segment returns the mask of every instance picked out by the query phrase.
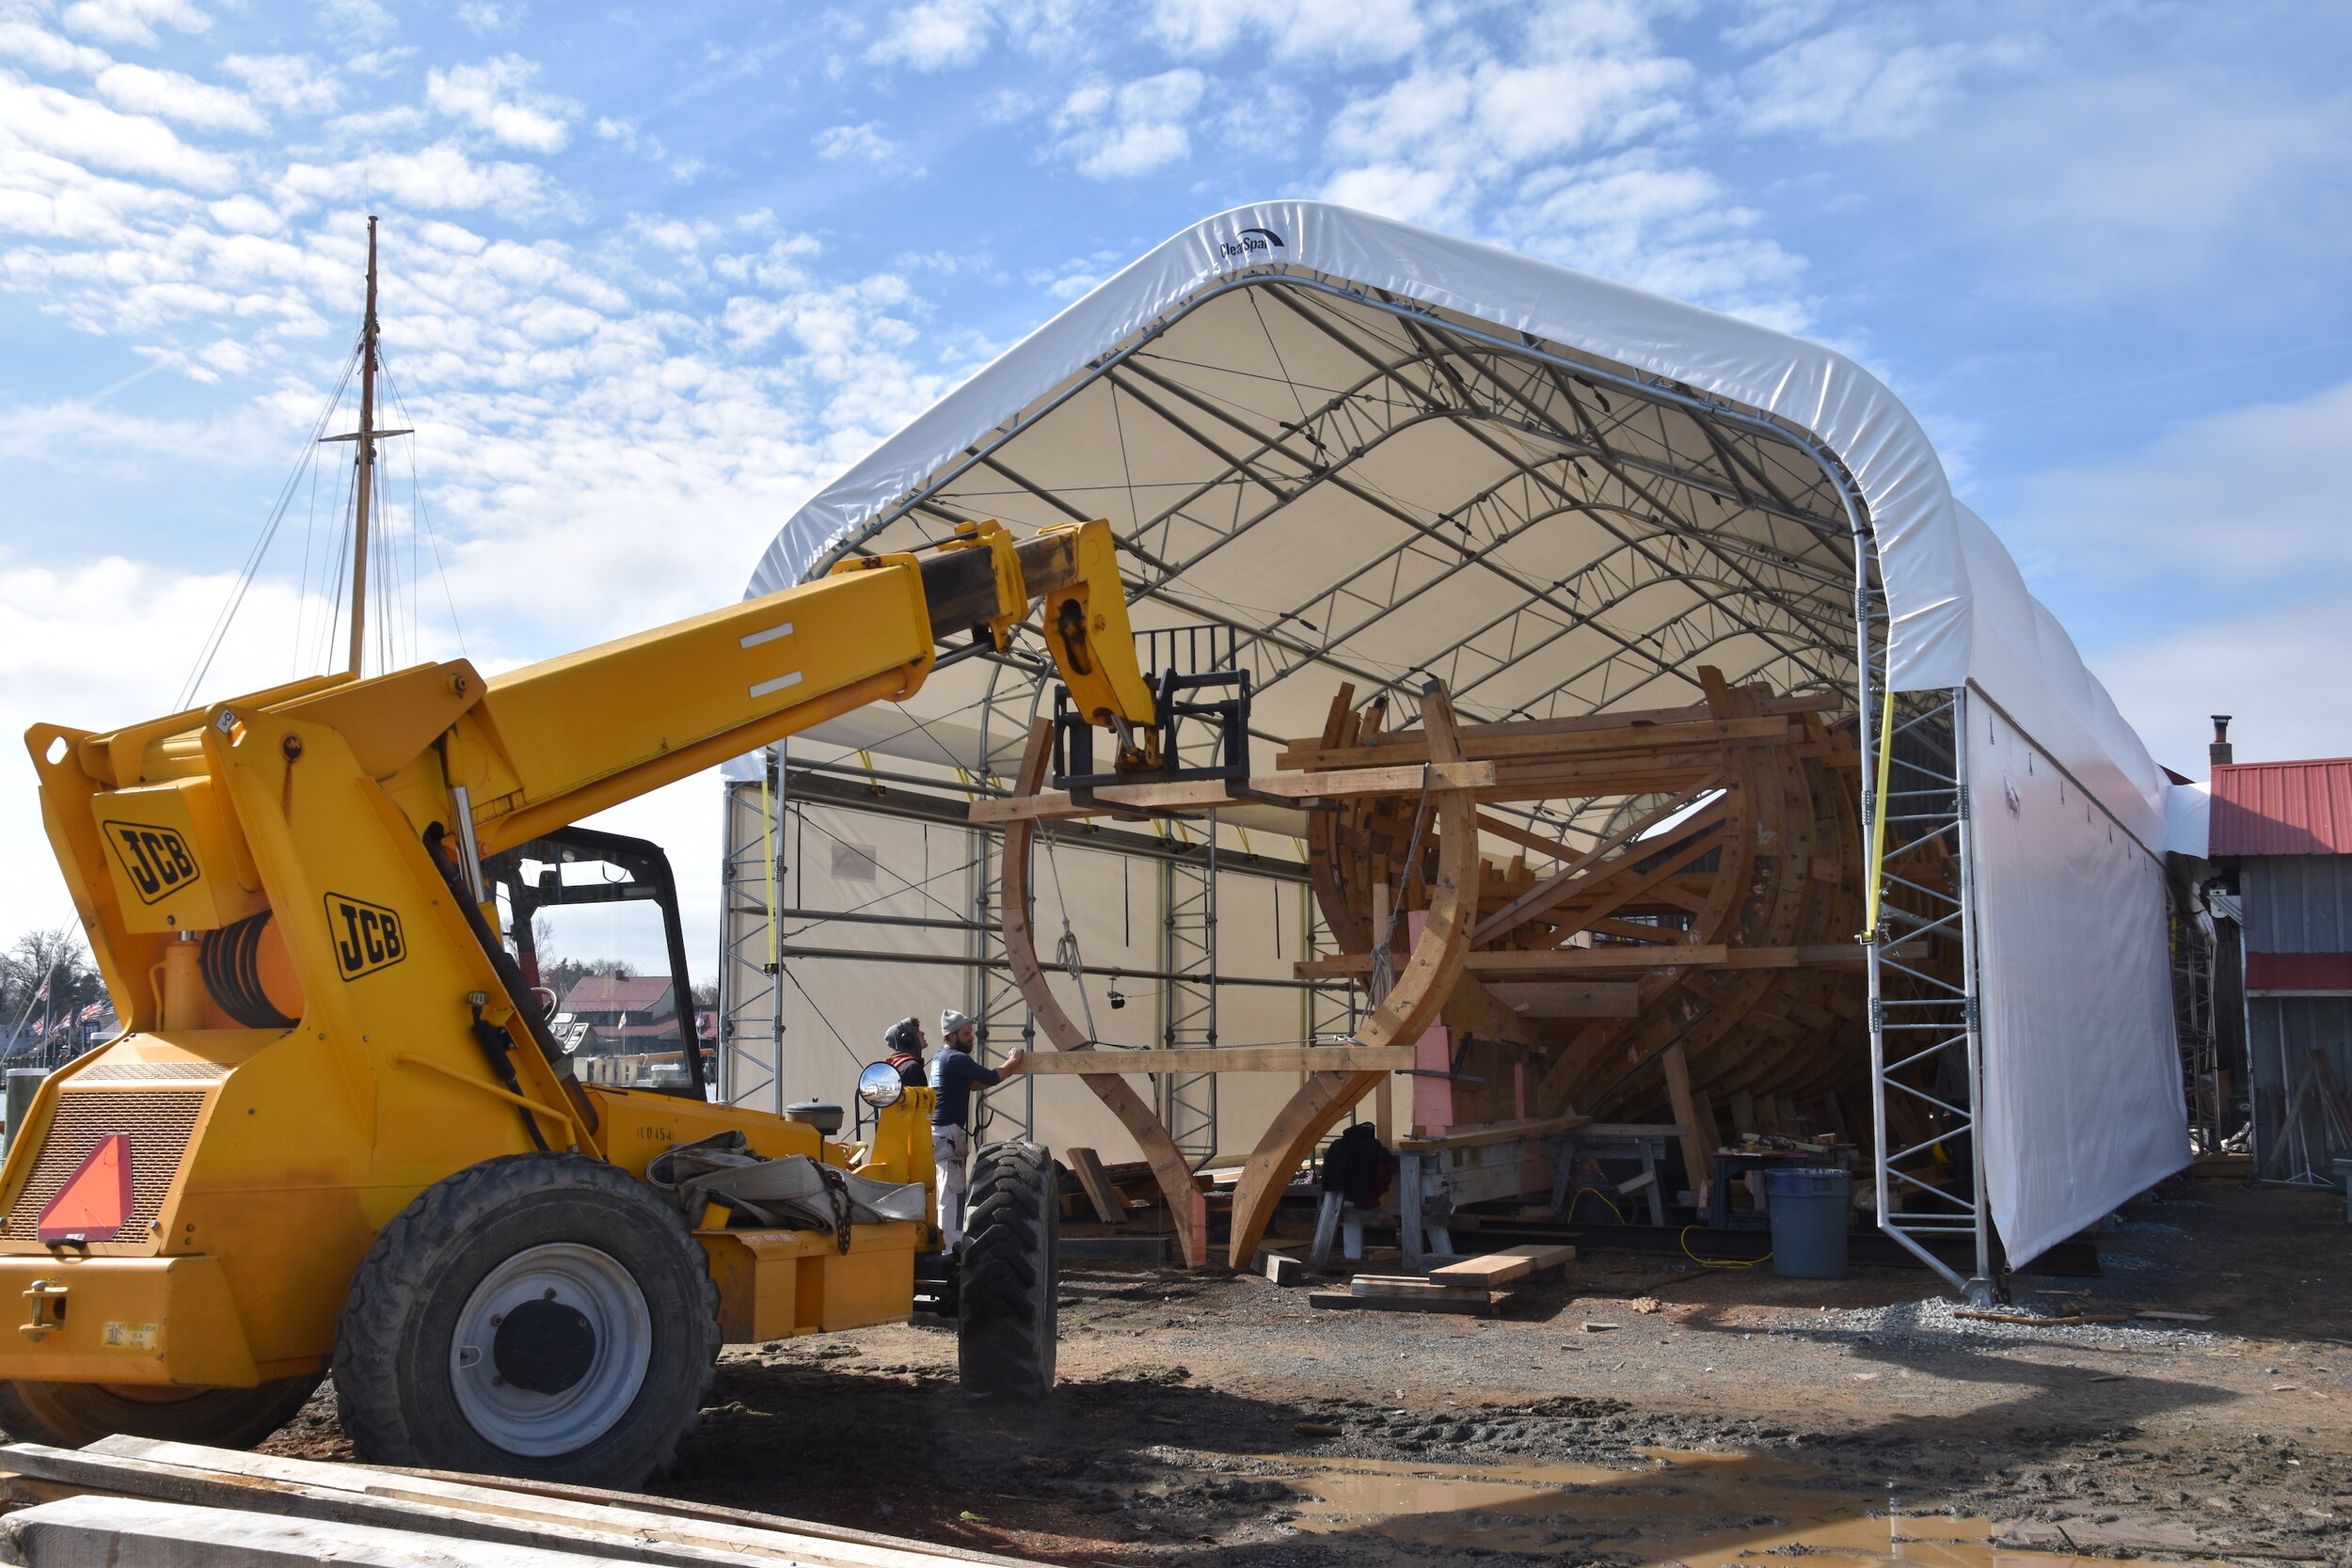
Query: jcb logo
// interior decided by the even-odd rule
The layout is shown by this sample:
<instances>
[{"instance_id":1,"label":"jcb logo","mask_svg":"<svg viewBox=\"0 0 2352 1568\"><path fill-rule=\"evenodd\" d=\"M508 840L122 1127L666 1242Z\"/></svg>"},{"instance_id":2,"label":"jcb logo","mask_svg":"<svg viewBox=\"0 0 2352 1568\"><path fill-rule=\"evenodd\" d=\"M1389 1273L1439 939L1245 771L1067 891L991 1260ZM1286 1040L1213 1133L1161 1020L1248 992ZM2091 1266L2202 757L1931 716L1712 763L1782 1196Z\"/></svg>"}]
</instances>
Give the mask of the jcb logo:
<instances>
[{"instance_id":1,"label":"jcb logo","mask_svg":"<svg viewBox=\"0 0 2352 1568\"><path fill-rule=\"evenodd\" d=\"M326 915L342 977L348 981L396 964L406 956L402 920L391 909L329 892L325 898Z\"/></svg>"},{"instance_id":2,"label":"jcb logo","mask_svg":"<svg viewBox=\"0 0 2352 1568\"><path fill-rule=\"evenodd\" d=\"M181 833L169 828L110 820L101 823L104 836L142 902L151 905L200 879L200 870Z\"/></svg>"}]
</instances>

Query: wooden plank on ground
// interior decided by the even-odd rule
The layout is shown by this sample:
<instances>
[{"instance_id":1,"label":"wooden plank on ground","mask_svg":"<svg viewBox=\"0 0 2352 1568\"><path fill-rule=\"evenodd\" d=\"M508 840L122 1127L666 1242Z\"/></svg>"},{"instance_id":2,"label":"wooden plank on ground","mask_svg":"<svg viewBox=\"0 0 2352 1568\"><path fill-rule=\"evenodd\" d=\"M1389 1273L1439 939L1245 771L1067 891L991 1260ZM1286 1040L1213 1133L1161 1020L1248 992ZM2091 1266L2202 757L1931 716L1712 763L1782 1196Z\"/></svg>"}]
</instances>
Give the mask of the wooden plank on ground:
<instances>
[{"instance_id":1,"label":"wooden plank on ground","mask_svg":"<svg viewBox=\"0 0 2352 1568\"><path fill-rule=\"evenodd\" d=\"M1236 1046L1232 1047L1048 1052L1026 1055L1019 1070L1025 1073L1062 1075L1118 1073L1293 1072L1307 1071L1353 1072L1409 1070L1416 1063L1411 1046Z\"/></svg>"},{"instance_id":2,"label":"wooden plank on ground","mask_svg":"<svg viewBox=\"0 0 2352 1568\"><path fill-rule=\"evenodd\" d=\"M1076 1177L1099 1220L1106 1224L1123 1224L1126 1218L1122 1203L1111 1184L1096 1151L1089 1148L1071 1147L1064 1149L1064 1162Z\"/></svg>"},{"instance_id":3,"label":"wooden plank on ground","mask_svg":"<svg viewBox=\"0 0 2352 1568\"><path fill-rule=\"evenodd\" d=\"M1488 1289L1564 1264L1576 1259L1575 1246L1531 1243L1472 1258L1431 1270L1428 1278L1437 1284Z\"/></svg>"},{"instance_id":4,"label":"wooden plank on ground","mask_svg":"<svg viewBox=\"0 0 2352 1568\"><path fill-rule=\"evenodd\" d=\"M736 1560L747 1553L833 1568L937 1568L940 1557L1003 1565L1021 1560L812 1522L760 1515L758 1525L675 1515L666 1501L616 1493L612 1503L592 1504L505 1488L491 1477L451 1479L116 1435L74 1451L24 1443L0 1449L0 1468L47 1481L198 1506L225 1506L391 1528L427 1528L470 1540L551 1544L584 1554L684 1567Z\"/></svg>"},{"instance_id":5,"label":"wooden plank on ground","mask_svg":"<svg viewBox=\"0 0 2352 1568\"><path fill-rule=\"evenodd\" d=\"M330 1561L342 1568L445 1568L461 1561L470 1568L588 1568L611 1559L548 1545L459 1538L408 1529L165 1502L145 1498L83 1495L21 1511L0 1520L0 1560L36 1565L140 1564L162 1568L299 1568ZM758 1560L732 1553L722 1560L747 1565Z\"/></svg>"},{"instance_id":6,"label":"wooden plank on ground","mask_svg":"<svg viewBox=\"0 0 2352 1568\"><path fill-rule=\"evenodd\" d=\"M1327 1310L1366 1310L1431 1312L1486 1317L1509 1299L1510 1291L1473 1291L1461 1294L1482 1298L1477 1300L1400 1295L1357 1295L1343 1291L1320 1291L1308 1293L1311 1307Z\"/></svg>"}]
</instances>

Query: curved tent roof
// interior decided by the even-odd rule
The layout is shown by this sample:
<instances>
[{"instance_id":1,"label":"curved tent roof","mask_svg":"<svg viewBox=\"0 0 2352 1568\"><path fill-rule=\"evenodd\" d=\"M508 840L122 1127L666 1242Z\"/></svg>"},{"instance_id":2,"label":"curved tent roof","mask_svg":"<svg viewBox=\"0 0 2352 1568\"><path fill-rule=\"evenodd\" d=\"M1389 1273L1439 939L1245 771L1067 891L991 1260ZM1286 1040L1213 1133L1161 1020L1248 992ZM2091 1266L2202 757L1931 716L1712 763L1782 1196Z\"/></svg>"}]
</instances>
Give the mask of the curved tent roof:
<instances>
[{"instance_id":1,"label":"curved tent roof","mask_svg":"<svg viewBox=\"0 0 2352 1568\"><path fill-rule=\"evenodd\" d=\"M1980 988L1985 1195L2011 1258L2028 1259L2173 1171L2187 1158L2165 950L2166 780L1992 531L1955 498L1932 445L1901 403L1869 372L1820 345L1492 247L1328 205L1283 200L1239 208L1183 230L1089 293L890 438L800 509L766 551L748 591L764 594L823 572L848 554L914 549L969 519L1000 518L1014 530L1106 516L1120 536L1136 626L1165 638L1151 665L1190 638L1205 664L1239 659L1254 675L1258 744L1319 733L1336 684L1409 695L1434 673L1471 720L1562 717L1696 703L1703 664L1738 682L1840 692L1875 715L1875 688L1967 691L1963 779L1976 806L1963 832ZM1009 776L1052 676L1034 633L1012 650L940 671L910 705L836 719L812 737ZM1622 802L1544 807L1552 828L1592 831Z\"/></svg>"},{"instance_id":2,"label":"curved tent roof","mask_svg":"<svg viewBox=\"0 0 2352 1568\"><path fill-rule=\"evenodd\" d=\"M1109 516L1133 564L1137 626L1227 626L1258 675L1265 721L1286 735L1316 730L1334 678L1374 687L1438 673L1475 717L1549 716L1693 702L1699 662L1792 689L1855 687L1854 542L1887 607L1885 666L1898 690L1977 685L2152 851L2163 847L2163 776L1992 531L1953 496L1932 444L1899 401L1869 372L1821 345L1501 249L1326 204L1284 200L1234 209L1184 230L1083 297L893 436L799 509L764 554L747 591L761 594L824 571L846 552L906 548L972 516L1034 526L1078 516ZM969 673L917 704L925 723L845 725L854 743L1002 768L1019 736L987 721L1004 679Z\"/></svg>"}]
</instances>

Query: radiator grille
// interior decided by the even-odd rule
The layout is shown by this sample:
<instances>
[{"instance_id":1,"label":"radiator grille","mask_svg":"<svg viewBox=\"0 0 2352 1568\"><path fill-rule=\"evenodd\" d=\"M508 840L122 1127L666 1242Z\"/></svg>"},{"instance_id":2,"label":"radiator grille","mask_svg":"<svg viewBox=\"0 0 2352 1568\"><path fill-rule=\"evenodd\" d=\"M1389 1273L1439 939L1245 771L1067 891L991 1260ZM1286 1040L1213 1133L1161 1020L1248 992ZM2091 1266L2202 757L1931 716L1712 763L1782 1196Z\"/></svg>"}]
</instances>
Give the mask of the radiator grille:
<instances>
[{"instance_id":1,"label":"radiator grille","mask_svg":"<svg viewBox=\"0 0 2352 1568\"><path fill-rule=\"evenodd\" d=\"M34 1169L0 1232L7 1240L34 1240L40 1212L106 1135L128 1134L132 1155L134 1205L130 1220L111 1235L91 1240L128 1243L146 1241L183 1158L208 1093L205 1089L136 1090L68 1088L63 1089Z\"/></svg>"},{"instance_id":2,"label":"radiator grille","mask_svg":"<svg viewBox=\"0 0 2352 1568\"><path fill-rule=\"evenodd\" d=\"M93 1065L74 1074L74 1083L184 1081L215 1082L225 1080L231 1068L227 1064L201 1062L110 1062Z\"/></svg>"}]
</instances>

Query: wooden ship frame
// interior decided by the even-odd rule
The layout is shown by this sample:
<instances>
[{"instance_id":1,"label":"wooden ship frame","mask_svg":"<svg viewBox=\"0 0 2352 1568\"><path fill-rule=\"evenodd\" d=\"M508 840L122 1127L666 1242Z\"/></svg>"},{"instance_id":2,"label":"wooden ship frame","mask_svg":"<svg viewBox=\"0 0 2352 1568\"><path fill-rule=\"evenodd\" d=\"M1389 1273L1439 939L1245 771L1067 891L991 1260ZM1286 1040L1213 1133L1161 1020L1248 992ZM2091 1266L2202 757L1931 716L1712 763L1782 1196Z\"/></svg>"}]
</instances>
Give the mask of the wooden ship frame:
<instances>
[{"instance_id":1,"label":"wooden ship frame","mask_svg":"<svg viewBox=\"0 0 2352 1568\"><path fill-rule=\"evenodd\" d=\"M1343 683L1320 735L1295 740L1274 759L1282 771L1248 782L1115 786L1084 798L1044 790L1051 725L1038 722L1010 798L974 805L972 819L1003 826L1002 937L1015 982L1054 1054L1031 1057L1032 1071L1079 1074L1145 1153L1188 1262L1211 1259L1202 1183L1153 1106L1122 1073L1296 1070L1303 1079L1248 1155L1232 1193L1227 1257L1246 1266L1303 1164L1342 1119L1399 1071L1415 1074L1408 1138L1646 1121L1671 1131L1691 1189L1708 1180L1718 1147L1743 1132L1872 1144L1865 929L1867 907L1859 745L1838 697L1730 685L1715 668L1700 668L1701 705L1551 721L1463 724L1434 681L1407 723L1387 728L1385 699L1358 706ZM1304 1046L1134 1053L1099 1050L1057 998L1037 950L1028 865L1039 821L1201 810L1270 799L1301 810L1315 898L1343 952L1296 965L1299 975L1362 986L1369 1010L1351 1038ZM1593 842L1572 847L1480 807L1563 800L1611 808ZM1934 1115L1917 1110L1896 1127L1922 1189L1937 1188ZM1947 880L1952 845L1932 832L1898 845L1897 872ZM1917 961L1957 974L1958 942L1929 941ZM1531 850L1556 868L1540 877L1528 866Z\"/></svg>"}]
</instances>

